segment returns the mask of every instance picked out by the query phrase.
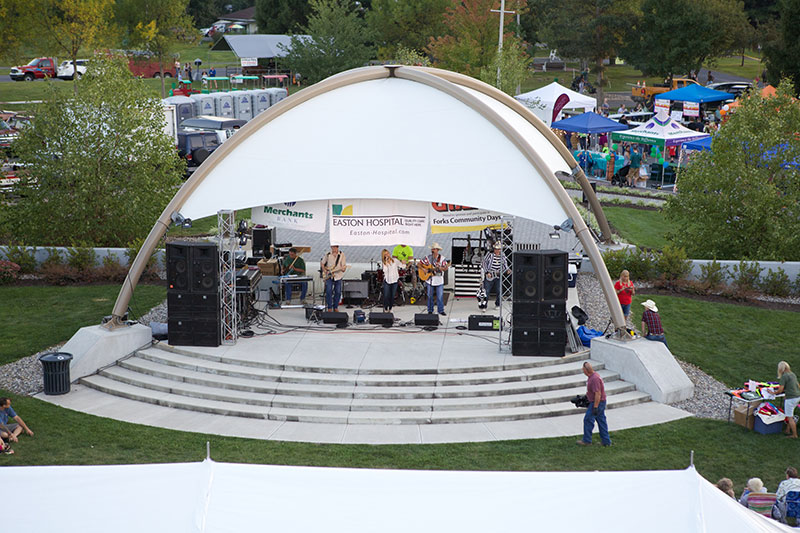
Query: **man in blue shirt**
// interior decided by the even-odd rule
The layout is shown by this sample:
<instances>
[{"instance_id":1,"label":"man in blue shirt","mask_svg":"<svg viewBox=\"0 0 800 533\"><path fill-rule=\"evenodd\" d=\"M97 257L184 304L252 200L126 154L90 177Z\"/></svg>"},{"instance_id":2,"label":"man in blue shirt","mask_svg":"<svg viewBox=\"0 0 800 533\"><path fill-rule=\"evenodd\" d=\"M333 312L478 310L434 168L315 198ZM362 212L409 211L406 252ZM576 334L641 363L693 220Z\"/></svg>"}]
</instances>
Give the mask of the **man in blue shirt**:
<instances>
[{"instance_id":1,"label":"man in blue shirt","mask_svg":"<svg viewBox=\"0 0 800 533\"><path fill-rule=\"evenodd\" d=\"M3 396L0 400L0 437L14 442L18 441L17 437L24 430L29 437L35 435L28 427L19 415L11 407L11 399ZM17 422L8 424L9 417Z\"/></svg>"}]
</instances>

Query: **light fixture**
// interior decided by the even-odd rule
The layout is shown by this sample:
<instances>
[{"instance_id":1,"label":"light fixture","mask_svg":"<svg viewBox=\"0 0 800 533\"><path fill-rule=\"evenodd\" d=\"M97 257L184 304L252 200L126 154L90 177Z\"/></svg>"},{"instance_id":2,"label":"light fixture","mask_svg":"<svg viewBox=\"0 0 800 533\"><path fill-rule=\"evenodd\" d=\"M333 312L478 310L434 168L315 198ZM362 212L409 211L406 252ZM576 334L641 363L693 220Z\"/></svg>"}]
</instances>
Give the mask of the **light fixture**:
<instances>
[{"instance_id":1,"label":"light fixture","mask_svg":"<svg viewBox=\"0 0 800 533\"><path fill-rule=\"evenodd\" d=\"M172 213L170 218L173 223L173 225L177 227L190 228L192 227L192 221L190 218L186 218L177 211Z\"/></svg>"},{"instance_id":2,"label":"light fixture","mask_svg":"<svg viewBox=\"0 0 800 533\"><path fill-rule=\"evenodd\" d=\"M573 222L571 219L567 219L559 225L554 225L554 229L558 231L560 230L565 231L569 231L573 229Z\"/></svg>"},{"instance_id":3,"label":"light fixture","mask_svg":"<svg viewBox=\"0 0 800 533\"><path fill-rule=\"evenodd\" d=\"M549 233L549 237L552 239L560 239L560 235L557 230Z\"/></svg>"}]
</instances>

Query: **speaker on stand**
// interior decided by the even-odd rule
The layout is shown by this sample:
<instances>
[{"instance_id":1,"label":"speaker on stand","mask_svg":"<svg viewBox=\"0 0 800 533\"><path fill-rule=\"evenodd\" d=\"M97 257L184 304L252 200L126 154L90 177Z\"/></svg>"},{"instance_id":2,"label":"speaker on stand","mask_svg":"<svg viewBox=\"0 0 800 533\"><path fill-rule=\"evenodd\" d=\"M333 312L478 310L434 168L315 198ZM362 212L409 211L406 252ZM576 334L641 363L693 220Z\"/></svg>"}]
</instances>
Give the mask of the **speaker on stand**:
<instances>
[{"instance_id":1,"label":"speaker on stand","mask_svg":"<svg viewBox=\"0 0 800 533\"><path fill-rule=\"evenodd\" d=\"M216 245L210 243L182 242L173 242L166 245L166 255L168 290L167 297L168 311L168 342L172 345L205 346L220 346L220 316L218 256Z\"/></svg>"}]
</instances>

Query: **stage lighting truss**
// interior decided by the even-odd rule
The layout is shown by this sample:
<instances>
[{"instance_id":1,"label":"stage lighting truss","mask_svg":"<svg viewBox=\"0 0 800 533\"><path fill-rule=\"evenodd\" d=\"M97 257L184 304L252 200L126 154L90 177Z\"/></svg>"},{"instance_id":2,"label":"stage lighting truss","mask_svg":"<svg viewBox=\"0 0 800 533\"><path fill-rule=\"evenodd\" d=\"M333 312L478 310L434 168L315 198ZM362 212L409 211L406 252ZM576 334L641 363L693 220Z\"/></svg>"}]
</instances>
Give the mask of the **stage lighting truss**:
<instances>
[{"instance_id":1,"label":"stage lighting truss","mask_svg":"<svg viewBox=\"0 0 800 533\"><path fill-rule=\"evenodd\" d=\"M511 353L511 345L513 289L513 281L512 276L503 271L500 278L500 303L499 314L500 318L499 337L499 351L503 353ZM512 266L513 252L515 250L513 229L514 217L505 215L501 217L500 228L502 251L508 262L509 266Z\"/></svg>"},{"instance_id":2,"label":"stage lighting truss","mask_svg":"<svg viewBox=\"0 0 800 533\"><path fill-rule=\"evenodd\" d=\"M238 318L236 306L236 282L235 259L236 240L235 210L220 210L218 214L218 250L219 256L220 324L221 342L225 345L236 344L238 333Z\"/></svg>"}]
</instances>

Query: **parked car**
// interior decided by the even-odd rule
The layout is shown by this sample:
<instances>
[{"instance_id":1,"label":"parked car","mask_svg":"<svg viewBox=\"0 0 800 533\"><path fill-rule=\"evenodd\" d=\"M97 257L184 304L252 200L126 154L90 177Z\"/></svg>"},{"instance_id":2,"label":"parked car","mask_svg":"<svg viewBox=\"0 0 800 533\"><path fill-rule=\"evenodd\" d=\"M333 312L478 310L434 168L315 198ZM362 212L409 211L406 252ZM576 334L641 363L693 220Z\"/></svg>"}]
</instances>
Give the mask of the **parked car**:
<instances>
[{"instance_id":1,"label":"parked car","mask_svg":"<svg viewBox=\"0 0 800 533\"><path fill-rule=\"evenodd\" d=\"M56 77L56 62L55 58L49 57L40 57L32 60L27 64L22 66L15 66L11 68L9 75L13 81L32 81L35 79L43 79L47 77Z\"/></svg>"},{"instance_id":2,"label":"parked car","mask_svg":"<svg viewBox=\"0 0 800 533\"><path fill-rule=\"evenodd\" d=\"M648 111L643 111L639 112L632 112L619 114L612 114L607 117L618 122L623 115L625 116L628 123L629 128L634 128L643 125L653 117L655 113Z\"/></svg>"},{"instance_id":3,"label":"parked car","mask_svg":"<svg viewBox=\"0 0 800 533\"><path fill-rule=\"evenodd\" d=\"M201 165L220 144L216 133L209 131L191 131L179 130L177 134L178 143L177 147L179 156L187 161L187 169L186 173L187 177L193 173L197 167Z\"/></svg>"},{"instance_id":4,"label":"parked car","mask_svg":"<svg viewBox=\"0 0 800 533\"><path fill-rule=\"evenodd\" d=\"M752 83L748 82L720 82L716 83L708 84L707 88L730 93L737 98L752 88Z\"/></svg>"},{"instance_id":5,"label":"parked car","mask_svg":"<svg viewBox=\"0 0 800 533\"><path fill-rule=\"evenodd\" d=\"M57 78L65 80L69 80L73 79L73 74L75 71L71 60L65 60L57 67ZM77 68L77 77L80 78L87 71L88 60L84 59L78 59L74 62Z\"/></svg>"},{"instance_id":6,"label":"parked car","mask_svg":"<svg viewBox=\"0 0 800 533\"><path fill-rule=\"evenodd\" d=\"M248 122L246 120L206 115L202 115L197 117L186 119L181 123L181 129L189 131L210 131L216 133L220 144L224 142L234 134L234 133Z\"/></svg>"}]
</instances>

